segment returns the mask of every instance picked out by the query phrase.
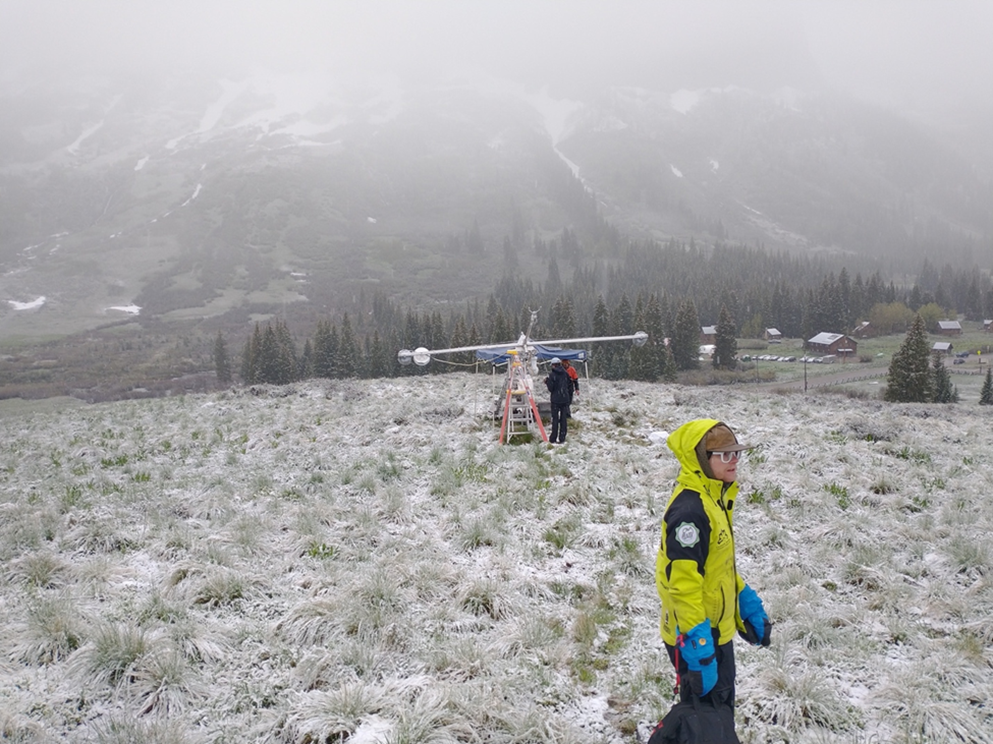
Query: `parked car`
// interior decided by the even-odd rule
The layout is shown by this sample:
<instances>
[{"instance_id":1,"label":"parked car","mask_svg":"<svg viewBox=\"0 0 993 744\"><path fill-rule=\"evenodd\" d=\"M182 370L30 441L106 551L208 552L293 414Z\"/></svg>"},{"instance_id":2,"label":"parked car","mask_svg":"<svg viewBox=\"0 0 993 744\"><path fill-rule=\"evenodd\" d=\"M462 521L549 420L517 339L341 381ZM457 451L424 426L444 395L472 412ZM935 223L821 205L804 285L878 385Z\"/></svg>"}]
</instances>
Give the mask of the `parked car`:
<instances>
[{"instance_id":1,"label":"parked car","mask_svg":"<svg viewBox=\"0 0 993 744\"><path fill-rule=\"evenodd\" d=\"M961 352L956 352L955 357L962 359L967 358L971 352L967 351L963 351Z\"/></svg>"},{"instance_id":2,"label":"parked car","mask_svg":"<svg viewBox=\"0 0 993 744\"><path fill-rule=\"evenodd\" d=\"M953 360L953 364L960 365L958 364L963 364L965 363L965 359L960 357L958 357Z\"/></svg>"}]
</instances>

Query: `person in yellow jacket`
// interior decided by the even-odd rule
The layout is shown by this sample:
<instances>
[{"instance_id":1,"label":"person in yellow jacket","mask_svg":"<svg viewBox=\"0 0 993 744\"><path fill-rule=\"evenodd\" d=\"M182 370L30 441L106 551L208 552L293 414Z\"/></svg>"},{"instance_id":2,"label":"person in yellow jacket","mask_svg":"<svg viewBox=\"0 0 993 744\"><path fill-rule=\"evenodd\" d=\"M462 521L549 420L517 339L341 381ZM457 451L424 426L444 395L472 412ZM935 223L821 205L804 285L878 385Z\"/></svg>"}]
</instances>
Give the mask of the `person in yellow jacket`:
<instances>
[{"instance_id":1,"label":"person in yellow jacket","mask_svg":"<svg viewBox=\"0 0 993 744\"><path fill-rule=\"evenodd\" d=\"M694 696L734 708L735 667L732 641L736 632L753 645L769 646L772 625L757 594L745 583L736 570L733 525L733 506L738 491L737 466L747 446L740 444L730 426L713 419L698 419L681 425L666 440L682 467L663 516L661 540L656 562L656 584L661 603L661 635L679 678L681 699L689 700Z\"/></svg>"}]
</instances>

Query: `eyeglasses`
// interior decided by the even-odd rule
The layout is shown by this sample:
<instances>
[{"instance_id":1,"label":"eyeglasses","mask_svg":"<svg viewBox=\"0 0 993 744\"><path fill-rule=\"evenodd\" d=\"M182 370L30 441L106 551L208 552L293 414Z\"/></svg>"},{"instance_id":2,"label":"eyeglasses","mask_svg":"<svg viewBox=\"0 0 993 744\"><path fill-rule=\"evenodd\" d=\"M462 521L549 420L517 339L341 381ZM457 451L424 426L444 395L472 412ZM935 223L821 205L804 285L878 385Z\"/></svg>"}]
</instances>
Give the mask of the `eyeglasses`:
<instances>
[{"instance_id":1,"label":"eyeglasses","mask_svg":"<svg viewBox=\"0 0 993 744\"><path fill-rule=\"evenodd\" d=\"M712 456L716 455L720 457L721 461L726 464L741 458L742 452L740 451L733 451L731 452L710 452L708 456Z\"/></svg>"}]
</instances>

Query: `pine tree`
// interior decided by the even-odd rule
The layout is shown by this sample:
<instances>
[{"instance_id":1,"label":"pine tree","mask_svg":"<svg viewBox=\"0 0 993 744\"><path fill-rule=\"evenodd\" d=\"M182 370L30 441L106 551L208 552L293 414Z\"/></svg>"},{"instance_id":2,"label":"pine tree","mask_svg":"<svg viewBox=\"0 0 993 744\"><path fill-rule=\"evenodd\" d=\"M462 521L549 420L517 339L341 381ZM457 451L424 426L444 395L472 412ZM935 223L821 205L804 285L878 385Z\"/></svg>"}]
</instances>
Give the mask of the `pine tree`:
<instances>
[{"instance_id":1,"label":"pine tree","mask_svg":"<svg viewBox=\"0 0 993 744\"><path fill-rule=\"evenodd\" d=\"M502 308L497 308L495 315L489 316L490 324L489 337L486 343L495 344L506 343L512 340L511 335L512 331Z\"/></svg>"},{"instance_id":2,"label":"pine tree","mask_svg":"<svg viewBox=\"0 0 993 744\"><path fill-rule=\"evenodd\" d=\"M556 338L568 338L576 335L574 311L571 300L564 296L559 296L552 308L552 318L550 335Z\"/></svg>"},{"instance_id":3,"label":"pine tree","mask_svg":"<svg viewBox=\"0 0 993 744\"><path fill-rule=\"evenodd\" d=\"M665 328L662 303L656 293L650 296L646 306L643 325L639 326L639 330L644 330L648 335L648 340L645 345L649 350L654 378L657 379L663 375L666 351L665 338Z\"/></svg>"},{"instance_id":4,"label":"pine tree","mask_svg":"<svg viewBox=\"0 0 993 744\"><path fill-rule=\"evenodd\" d=\"M981 390L980 400L979 401L980 405L993 405L993 365L988 367L984 383Z\"/></svg>"},{"instance_id":5,"label":"pine tree","mask_svg":"<svg viewBox=\"0 0 993 744\"><path fill-rule=\"evenodd\" d=\"M341 379L342 377L340 365L341 361L341 353L339 335L337 324L331 322L328 341L328 353L330 360L330 377L333 379Z\"/></svg>"},{"instance_id":6,"label":"pine tree","mask_svg":"<svg viewBox=\"0 0 993 744\"><path fill-rule=\"evenodd\" d=\"M391 328L388 333L383 336L382 343L383 350L382 357L385 371L384 374L387 377L395 377L402 373L404 366L400 364L396 354L397 350L401 348L399 328Z\"/></svg>"},{"instance_id":7,"label":"pine tree","mask_svg":"<svg viewBox=\"0 0 993 744\"><path fill-rule=\"evenodd\" d=\"M839 322L841 323L837 330L838 333L847 333L851 329L853 320L852 315L853 310L852 305L852 292L848 273L846 268L842 267L839 274L838 283L839 313L840 312Z\"/></svg>"},{"instance_id":8,"label":"pine tree","mask_svg":"<svg viewBox=\"0 0 993 744\"><path fill-rule=\"evenodd\" d=\"M630 350L629 377L632 379L650 382L656 381L659 373L653 354L654 349L649 342L640 347L635 347ZM635 327L642 328L647 327L646 318L646 306L640 293L636 301L635 320Z\"/></svg>"},{"instance_id":9,"label":"pine tree","mask_svg":"<svg viewBox=\"0 0 993 744\"><path fill-rule=\"evenodd\" d=\"M426 336L419 345L422 345L429 349L437 349L444 348L448 345L449 337L440 311L436 311L431 314L430 319L426 319L424 324L426 332Z\"/></svg>"},{"instance_id":10,"label":"pine tree","mask_svg":"<svg viewBox=\"0 0 993 744\"><path fill-rule=\"evenodd\" d=\"M861 274L857 273L851 290L850 303L849 327L853 327L858 322L866 319L869 307L866 303L866 292Z\"/></svg>"},{"instance_id":11,"label":"pine tree","mask_svg":"<svg viewBox=\"0 0 993 744\"><path fill-rule=\"evenodd\" d=\"M671 336L674 323L672 309L669 300L664 294L659 300L661 316L661 327L662 331L659 337L659 342L668 345L665 340Z\"/></svg>"},{"instance_id":12,"label":"pine tree","mask_svg":"<svg viewBox=\"0 0 993 744\"><path fill-rule=\"evenodd\" d=\"M556 259L553 257L549 260L548 267L548 277L545 284L544 291L546 295L557 297L563 292L563 286Z\"/></svg>"},{"instance_id":13,"label":"pine tree","mask_svg":"<svg viewBox=\"0 0 993 744\"><path fill-rule=\"evenodd\" d=\"M459 348L470 345L469 342L468 331L464 315L459 314L454 321L451 335L448 342L449 348ZM474 356L474 352L460 352L452 355L451 360L454 363L463 365L472 363ZM452 371L452 367L447 367L447 371Z\"/></svg>"},{"instance_id":14,"label":"pine tree","mask_svg":"<svg viewBox=\"0 0 993 744\"><path fill-rule=\"evenodd\" d=\"M628 335L634 333L634 312L626 294L622 294L620 301L617 306L611 314L612 327L610 335ZM630 348L612 341L613 350L611 355L612 361L610 372L611 376L609 379L627 379L630 360Z\"/></svg>"},{"instance_id":15,"label":"pine tree","mask_svg":"<svg viewBox=\"0 0 993 744\"><path fill-rule=\"evenodd\" d=\"M318 321L317 328L315 333L313 353L313 376L328 379L332 377L334 366L334 356L337 350L331 348L331 331L330 322L322 319Z\"/></svg>"},{"instance_id":16,"label":"pine tree","mask_svg":"<svg viewBox=\"0 0 993 744\"><path fill-rule=\"evenodd\" d=\"M255 381L252 378L253 361L252 348L252 336L250 336L248 341L244 344L241 356L240 373L241 381L245 384L251 384Z\"/></svg>"},{"instance_id":17,"label":"pine tree","mask_svg":"<svg viewBox=\"0 0 993 744\"><path fill-rule=\"evenodd\" d=\"M267 324L262 333L256 364L256 381L265 384L279 384L280 378L279 345L275 331L271 324Z\"/></svg>"},{"instance_id":18,"label":"pine tree","mask_svg":"<svg viewBox=\"0 0 993 744\"><path fill-rule=\"evenodd\" d=\"M228 355L225 340L219 330L214 343L213 357L216 375L218 383L225 385L229 385L232 381L232 371L230 361Z\"/></svg>"},{"instance_id":19,"label":"pine tree","mask_svg":"<svg viewBox=\"0 0 993 744\"><path fill-rule=\"evenodd\" d=\"M590 354L595 372L604 378L609 379L608 372L612 365L612 353L611 344L607 342L594 342ZM598 299L594 309L592 331L594 337L601 337L610 335L611 325L610 313L602 295Z\"/></svg>"},{"instance_id":20,"label":"pine tree","mask_svg":"<svg viewBox=\"0 0 993 744\"><path fill-rule=\"evenodd\" d=\"M387 376L387 352L379 335L378 330L374 330L372 337L367 336L364 340L364 357L365 363L364 367L360 372L360 376L373 379L382 378Z\"/></svg>"},{"instance_id":21,"label":"pine tree","mask_svg":"<svg viewBox=\"0 0 993 744\"><path fill-rule=\"evenodd\" d=\"M314 361L313 346L310 339L306 339L302 353L299 360L298 375L298 379L311 379L314 375Z\"/></svg>"},{"instance_id":22,"label":"pine tree","mask_svg":"<svg viewBox=\"0 0 993 744\"><path fill-rule=\"evenodd\" d=\"M808 288L802 303L801 320L801 334L804 339L809 339L821 331L817 328L820 316L813 290Z\"/></svg>"},{"instance_id":23,"label":"pine tree","mask_svg":"<svg viewBox=\"0 0 993 744\"><path fill-rule=\"evenodd\" d=\"M964 307L965 319L973 321L980 321L983 319L982 308L982 299L977 277L973 275L966 291L966 295Z\"/></svg>"},{"instance_id":24,"label":"pine tree","mask_svg":"<svg viewBox=\"0 0 993 744\"><path fill-rule=\"evenodd\" d=\"M934 394L933 402L940 403L951 403L958 402L959 398L957 390L953 385L951 381L951 376L947 368L944 363L943 355L935 352L932 356L932 383Z\"/></svg>"},{"instance_id":25,"label":"pine tree","mask_svg":"<svg viewBox=\"0 0 993 744\"><path fill-rule=\"evenodd\" d=\"M735 370L737 362L737 344L735 336L735 323L726 305L722 305L716 329L715 349L713 359L713 368L718 369Z\"/></svg>"},{"instance_id":26,"label":"pine tree","mask_svg":"<svg viewBox=\"0 0 993 744\"><path fill-rule=\"evenodd\" d=\"M252 335L245 345L242 356L241 371L241 375L242 381L246 384L254 384L260 382L259 371L259 367L262 349L262 334L260 326L256 322Z\"/></svg>"},{"instance_id":27,"label":"pine tree","mask_svg":"<svg viewBox=\"0 0 993 744\"><path fill-rule=\"evenodd\" d=\"M481 335L475 322L473 322L470 326L468 334L468 346L478 346L483 344ZM469 364L475 365L477 360L475 352L466 352L469 356ZM473 372L477 371L474 365Z\"/></svg>"},{"instance_id":28,"label":"pine tree","mask_svg":"<svg viewBox=\"0 0 993 744\"><path fill-rule=\"evenodd\" d=\"M900 348L893 356L888 371L888 380L883 399L890 402L930 402L933 398L932 376L929 361L929 353L925 323L922 317L917 314Z\"/></svg>"},{"instance_id":29,"label":"pine tree","mask_svg":"<svg viewBox=\"0 0 993 744\"><path fill-rule=\"evenodd\" d=\"M277 377L274 381L278 384L287 384L298 379L299 363L295 348L295 343L285 321L279 320L276 324L274 330L277 346L277 355L276 359Z\"/></svg>"},{"instance_id":30,"label":"pine tree","mask_svg":"<svg viewBox=\"0 0 993 744\"><path fill-rule=\"evenodd\" d=\"M346 311L342 318L341 332L339 338L337 361L336 367L337 377L344 379L356 377L362 363L360 356L360 349L352 330L349 315Z\"/></svg>"},{"instance_id":31,"label":"pine tree","mask_svg":"<svg viewBox=\"0 0 993 744\"><path fill-rule=\"evenodd\" d=\"M699 369L699 350L701 329L696 308L692 300L685 300L680 306L676 314L672 339L670 347L678 370Z\"/></svg>"},{"instance_id":32,"label":"pine tree","mask_svg":"<svg viewBox=\"0 0 993 744\"><path fill-rule=\"evenodd\" d=\"M428 339L424 339L423 335L427 335L426 330L423 334L418 315L408 308L405 319L401 343L402 347L408 349L412 350L422 346L430 348ZM424 369L415 364L410 364L400 368L400 373L404 375L413 375L422 374Z\"/></svg>"},{"instance_id":33,"label":"pine tree","mask_svg":"<svg viewBox=\"0 0 993 744\"><path fill-rule=\"evenodd\" d=\"M672 383L677 381L678 377L678 372L674 357L669 345L665 345L663 350L662 369L660 376L662 381Z\"/></svg>"}]
</instances>

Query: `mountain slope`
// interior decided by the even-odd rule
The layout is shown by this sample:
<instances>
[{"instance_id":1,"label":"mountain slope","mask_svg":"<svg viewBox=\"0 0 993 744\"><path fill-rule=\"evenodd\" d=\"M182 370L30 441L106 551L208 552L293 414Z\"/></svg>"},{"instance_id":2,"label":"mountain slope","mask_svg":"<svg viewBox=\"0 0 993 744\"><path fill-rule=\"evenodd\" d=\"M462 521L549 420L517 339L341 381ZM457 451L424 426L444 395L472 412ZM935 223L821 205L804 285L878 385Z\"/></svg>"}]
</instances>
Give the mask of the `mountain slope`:
<instances>
[{"instance_id":1,"label":"mountain slope","mask_svg":"<svg viewBox=\"0 0 993 744\"><path fill-rule=\"evenodd\" d=\"M849 251L890 259L903 255L908 240L935 222L953 228L965 238L988 243L993 217L989 209L990 189L961 158L939 145L934 137L896 116L841 98L784 89L771 96L733 88L720 90L680 91L674 94L636 90L613 91L599 106L592 107L560 146L581 168L581 173L608 203L607 217L634 229L704 234L773 247Z\"/></svg>"},{"instance_id":2,"label":"mountain slope","mask_svg":"<svg viewBox=\"0 0 993 744\"><path fill-rule=\"evenodd\" d=\"M4 90L1 103L13 114L0 125L0 300L0 330L23 335L77 331L140 313L139 319L185 320L229 314L244 321L283 307L310 319L339 310L357 291L368 290L424 305L483 296L508 269L543 281L547 262L540 245L568 227L581 235L580 263L591 260L603 217L631 237L717 240L799 251L852 252L905 266L931 249L968 248L980 262L989 258L991 188L926 132L887 114L839 97L787 89L765 94L742 88L669 91L610 87L570 99L488 78L402 86L393 78L345 81L262 76L194 83L183 77L160 77L151 84L125 79L95 79L76 87L44 81Z\"/></svg>"}]
</instances>

